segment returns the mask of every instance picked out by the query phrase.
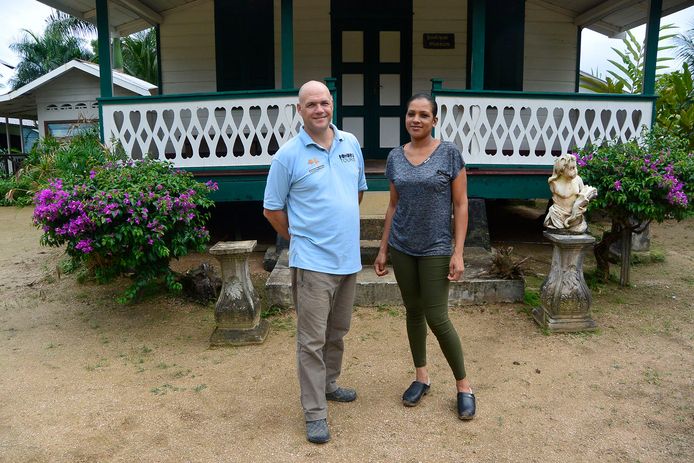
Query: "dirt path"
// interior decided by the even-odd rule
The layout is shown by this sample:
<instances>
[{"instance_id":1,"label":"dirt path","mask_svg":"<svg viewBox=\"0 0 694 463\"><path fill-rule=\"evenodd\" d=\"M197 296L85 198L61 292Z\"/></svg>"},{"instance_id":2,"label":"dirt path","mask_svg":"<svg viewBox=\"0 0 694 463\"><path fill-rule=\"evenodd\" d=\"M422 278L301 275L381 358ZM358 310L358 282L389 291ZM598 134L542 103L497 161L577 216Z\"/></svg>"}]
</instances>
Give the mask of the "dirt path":
<instances>
[{"instance_id":1,"label":"dirt path","mask_svg":"<svg viewBox=\"0 0 694 463\"><path fill-rule=\"evenodd\" d=\"M357 308L349 335L342 382L358 389L360 398L353 404L331 404L329 419L333 440L321 447L306 443L299 405L294 353L294 320L291 314L272 318L272 333L262 346L210 350L207 343L214 327L213 309L163 295L137 305L121 306L114 301L119 285L78 284L74 275L57 275L59 251L38 246L39 232L30 225L30 210L0 209L0 462L123 462L388 461L406 462L461 461L488 462L602 461L683 462L694 461L694 290L694 221L654 227L654 248L665 256L664 262L634 267L634 288L620 289L612 284L594 289L594 316L601 330L596 334L544 336L519 305L485 305L452 310L452 318L463 339L468 373L478 397L478 418L464 423L455 416L453 380L442 356L430 337L431 392L416 409L401 406L399 397L412 378L402 308ZM549 246L523 244L516 251L532 256L533 271L546 274L549 264ZM529 279L530 287L539 285L542 276Z\"/></svg>"}]
</instances>

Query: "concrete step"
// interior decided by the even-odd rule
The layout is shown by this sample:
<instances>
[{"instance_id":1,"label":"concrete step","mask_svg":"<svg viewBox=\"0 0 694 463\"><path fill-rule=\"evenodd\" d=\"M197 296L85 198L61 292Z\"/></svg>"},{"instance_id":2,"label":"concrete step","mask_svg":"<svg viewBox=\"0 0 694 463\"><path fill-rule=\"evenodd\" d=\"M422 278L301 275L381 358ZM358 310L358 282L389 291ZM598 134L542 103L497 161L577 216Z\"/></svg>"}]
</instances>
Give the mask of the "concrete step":
<instances>
[{"instance_id":1,"label":"concrete step","mask_svg":"<svg viewBox=\"0 0 694 463\"><path fill-rule=\"evenodd\" d=\"M505 303L522 302L524 293L524 282L520 280L505 280L489 277L486 273L487 264L483 267L473 264L474 260L471 255L468 259L466 248L466 268L464 279L450 284L449 303L452 306L487 303ZM365 265L363 269L357 276L357 287L355 299L355 304L361 306L396 305L402 305L402 301L397 283L391 267L387 276L377 277L371 265ZM277 263L266 283L266 301L268 307L275 306L288 308L293 305L291 295L291 277L288 265L287 250L281 253Z\"/></svg>"}]
</instances>

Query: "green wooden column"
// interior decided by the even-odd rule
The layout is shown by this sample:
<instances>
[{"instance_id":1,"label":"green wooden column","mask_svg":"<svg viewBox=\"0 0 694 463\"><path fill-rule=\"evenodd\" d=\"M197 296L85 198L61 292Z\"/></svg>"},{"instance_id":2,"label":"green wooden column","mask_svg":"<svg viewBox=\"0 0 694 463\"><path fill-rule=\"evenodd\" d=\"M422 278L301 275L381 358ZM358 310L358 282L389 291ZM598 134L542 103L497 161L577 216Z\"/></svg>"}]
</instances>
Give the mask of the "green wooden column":
<instances>
[{"instance_id":1,"label":"green wooden column","mask_svg":"<svg viewBox=\"0 0 694 463\"><path fill-rule=\"evenodd\" d=\"M96 12L97 18L98 40L99 63L100 75L100 94L102 98L113 97L112 82L111 57L108 9L108 4L107 0L96 0Z\"/></svg>"},{"instance_id":2,"label":"green wooden column","mask_svg":"<svg viewBox=\"0 0 694 463\"><path fill-rule=\"evenodd\" d=\"M328 88L333 99L333 113L332 122L336 125L338 118L338 108L337 95L336 78L332 77L325 77L324 80L325 84Z\"/></svg>"},{"instance_id":3,"label":"green wooden column","mask_svg":"<svg viewBox=\"0 0 694 463\"><path fill-rule=\"evenodd\" d=\"M472 14L471 23L472 27L471 66L470 72L471 77L470 81L471 85L471 89L480 90L484 89L485 45L486 21L486 11L485 0L472 0Z\"/></svg>"},{"instance_id":4,"label":"green wooden column","mask_svg":"<svg viewBox=\"0 0 694 463\"><path fill-rule=\"evenodd\" d=\"M657 60L657 53L659 37L660 21L662 10L662 0L650 0L648 21L646 29L646 49L644 71L644 76L643 95L653 95L655 92L655 80Z\"/></svg>"},{"instance_id":5,"label":"green wooden column","mask_svg":"<svg viewBox=\"0 0 694 463\"><path fill-rule=\"evenodd\" d=\"M282 76L282 88L287 89L294 88L294 61L293 26L293 0L281 0L281 42Z\"/></svg>"}]
</instances>

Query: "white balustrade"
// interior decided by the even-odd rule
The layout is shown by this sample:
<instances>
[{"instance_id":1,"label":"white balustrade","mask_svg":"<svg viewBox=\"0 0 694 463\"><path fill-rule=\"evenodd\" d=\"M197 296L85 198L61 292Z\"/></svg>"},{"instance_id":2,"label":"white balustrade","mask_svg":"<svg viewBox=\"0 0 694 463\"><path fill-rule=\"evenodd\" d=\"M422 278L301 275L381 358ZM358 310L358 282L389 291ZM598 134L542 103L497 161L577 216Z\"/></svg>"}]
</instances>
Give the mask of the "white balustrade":
<instances>
[{"instance_id":1,"label":"white balustrade","mask_svg":"<svg viewBox=\"0 0 694 463\"><path fill-rule=\"evenodd\" d=\"M298 133L301 123L301 119L296 109L297 95L275 95L234 98L230 99L220 95L220 99L203 99L191 101L187 98L145 98L141 103L130 100L120 103L116 100L104 102L102 113L103 135L108 144L118 141L132 159L139 159L145 157L172 161L176 167L236 167L269 165L273 155L281 145Z\"/></svg>"},{"instance_id":2,"label":"white balustrade","mask_svg":"<svg viewBox=\"0 0 694 463\"><path fill-rule=\"evenodd\" d=\"M644 126L651 128L652 103L649 99L607 98L562 98L558 96L515 98L500 96L485 96L477 95L437 95L436 100L439 106L439 122L436 132L438 138L456 143L461 148L466 163L478 165L512 165L551 166L556 156L590 144L598 144L603 141L617 139L624 141L635 138Z\"/></svg>"}]
</instances>

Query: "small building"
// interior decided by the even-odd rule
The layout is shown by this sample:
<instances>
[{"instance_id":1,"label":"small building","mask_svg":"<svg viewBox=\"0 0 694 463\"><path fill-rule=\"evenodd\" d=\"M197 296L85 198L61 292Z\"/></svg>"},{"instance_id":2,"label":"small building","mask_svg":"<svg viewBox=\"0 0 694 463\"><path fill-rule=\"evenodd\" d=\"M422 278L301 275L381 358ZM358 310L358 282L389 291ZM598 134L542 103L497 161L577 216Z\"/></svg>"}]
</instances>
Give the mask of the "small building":
<instances>
[{"instance_id":1,"label":"small building","mask_svg":"<svg viewBox=\"0 0 694 463\"><path fill-rule=\"evenodd\" d=\"M110 34L125 35L154 26L159 39L160 94L155 96L118 96L110 84L111 68L107 59L101 60L101 127L105 141L118 140L131 157L167 159L205 179L215 179L221 187L214 198L221 201L261 200L268 168L276 149L297 132L302 122L296 111L297 87L306 80L327 78L335 100L335 123L359 138L367 164L367 180L371 190L387 190L383 160L391 148L407 140L403 122L406 100L413 92L432 91L440 107L436 136L459 144L468 166L470 195L483 198L537 198L549 195L545 180L557 155L606 139L630 140L652 122L655 98L654 89L658 32L661 17L693 5L691 0L287 0L40 0L46 4L98 25L100 56L107 58ZM578 93L581 30L585 28L613 36L642 24L647 24L647 48L643 95L599 95Z\"/></svg>"},{"instance_id":2,"label":"small building","mask_svg":"<svg viewBox=\"0 0 694 463\"><path fill-rule=\"evenodd\" d=\"M98 64L77 60L73 60L63 65L22 87L0 96L0 116L16 118L23 127L24 120L37 121L37 128L41 138L49 134L58 138L65 137L82 126L98 123L99 117L100 75ZM125 97L153 95L157 89L155 85L122 73L113 71L113 78L114 95ZM28 147L22 142L21 151L28 151ZM12 147L19 148L14 142Z\"/></svg>"}]
</instances>

